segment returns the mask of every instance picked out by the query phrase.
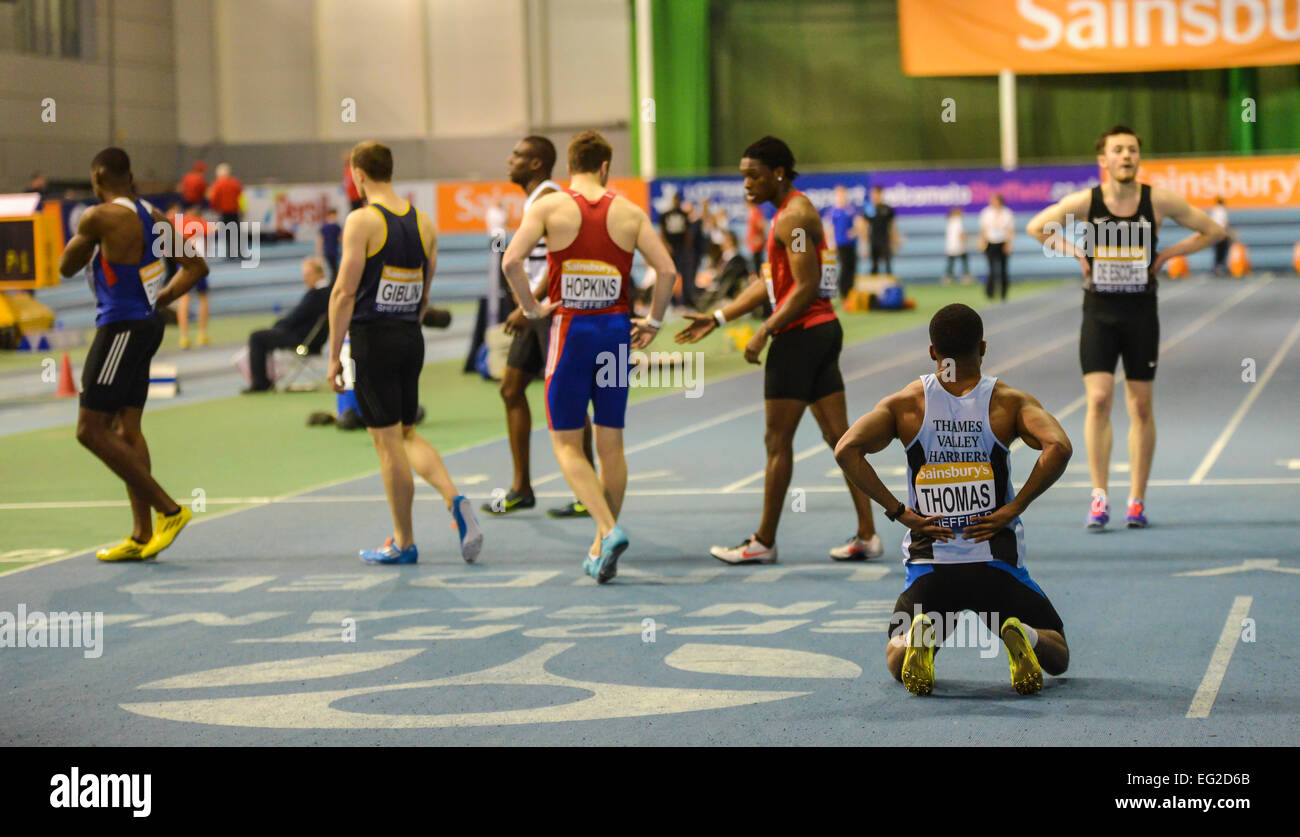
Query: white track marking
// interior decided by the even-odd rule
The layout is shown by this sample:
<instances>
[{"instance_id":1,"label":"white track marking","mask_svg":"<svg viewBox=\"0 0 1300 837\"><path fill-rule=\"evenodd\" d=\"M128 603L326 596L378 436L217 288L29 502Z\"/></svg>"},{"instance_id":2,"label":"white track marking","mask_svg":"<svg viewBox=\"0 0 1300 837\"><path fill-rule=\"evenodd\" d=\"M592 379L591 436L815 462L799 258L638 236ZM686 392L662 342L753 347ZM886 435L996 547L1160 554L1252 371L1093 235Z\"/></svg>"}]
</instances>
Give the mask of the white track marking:
<instances>
[{"instance_id":1,"label":"white track marking","mask_svg":"<svg viewBox=\"0 0 1300 837\"><path fill-rule=\"evenodd\" d=\"M1186 718L1208 718L1226 673L1231 658L1241 633L1243 622L1248 615L1253 598L1249 596L1236 596L1231 608L1205 674L1191 702Z\"/></svg>"},{"instance_id":2,"label":"white track marking","mask_svg":"<svg viewBox=\"0 0 1300 837\"><path fill-rule=\"evenodd\" d=\"M1252 405L1262 392L1292 346L1300 336L1300 321L1297 322L1270 361L1268 366L1257 382L1250 385L1248 393L1219 436L1212 445L1190 479L1193 484L1200 484L1230 440Z\"/></svg>"},{"instance_id":3,"label":"white track marking","mask_svg":"<svg viewBox=\"0 0 1300 837\"><path fill-rule=\"evenodd\" d=\"M206 498L208 505L229 505L242 506L340 504L371 502L387 502L384 494L335 494L306 496ZM1185 479L1151 480L1149 486L1168 488L1221 488L1300 485L1300 477L1262 477L1207 479L1195 484ZM673 488L629 489L626 496L715 496L725 494L762 494L762 487L752 488L723 486L714 488ZM86 508L129 507L127 500L114 501L79 501L0 504L0 511L72 510ZM843 484L833 485L791 485L809 493L836 493L845 491ZM1088 488L1091 483L1086 480L1057 482L1055 488ZM537 498L559 498L572 497L568 491L536 492ZM418 492L413 496L416 502L432 501L439 498L438 494ZM489 493L468 493L466 497L473 501L493 499ZM233 513L242 509L196 518L192 524ZM904 483L886 486L892 491L906 490ZM1113 485L1129 485L1121 481Z\"/></svg>"}]
</instances>

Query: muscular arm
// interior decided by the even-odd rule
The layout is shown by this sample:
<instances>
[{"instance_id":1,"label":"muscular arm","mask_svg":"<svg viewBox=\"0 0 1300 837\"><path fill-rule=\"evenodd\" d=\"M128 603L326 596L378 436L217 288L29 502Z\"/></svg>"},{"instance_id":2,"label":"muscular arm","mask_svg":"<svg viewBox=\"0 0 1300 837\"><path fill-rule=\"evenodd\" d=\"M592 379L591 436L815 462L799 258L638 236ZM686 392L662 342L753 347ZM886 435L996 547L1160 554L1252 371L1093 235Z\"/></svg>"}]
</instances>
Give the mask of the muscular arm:
<instances>
[{"instance_id":1,"label":"muscular arm","mask_svg":"<svg viewBox=\"0 0 1300 837\"><path fill-rule=\"evenodd\" d=\"M776 237L785 247L795 288L761 327L769 334L776 333L799 317L816 298L820 281L820 264L818 249L821 243L821 221L809 203L801 202L802 206L790 208L777 219Z\"/></svg>"},{"instance_id":2,"label":"muscular arm","mask_svg":"<svg viewBox=\"0 0 1300 837\"><path fill-rule=\"evenodd\" d=\"M93 256L101 236L98 207L90 207L81 215L76 232L66 245L60 258L59 271L64 278L70 277L83 270Z\"/></svg>"},{"instance_id":3,"label":"muscular arm","mask_svg":"<svg viewBox=\"0 0 1300 837\"><path fill-rule=\"evenodd\" d=\"M164 307L187 293L202 279L210 273L205 260L183 241L179 252L170 257L180 266L178 271L160 292L155 302L155 308ZM170 220L159 209L153 208L151 215L157 225L159 223L167 225L164 233L169 243L181 240Z\"/></svg>"},{"instance_id":4,"label":"muscular arm","mask_svg":"<svg viewBox=\"0 0 1300 837\"><path fill-rule=\"evenodd\" d=\"M1169 190L1153 187L1152 192L1153 204L1159 218L1168 217L1178 222L1181 226L1193 230L1195 234L1159 252L1152 261L1152 273L1156 272L1165 261L1176 256L1184 256L1202 249L1226 237L1226 232L1204 212L1192 206L1180 195Z\"/></svg>"},{"instance_id":5,"label":"muscular arm","mask_svg":"<svg viewBox=\"0 0 1300 837\"><path fill-rule=\"evenodd\" d=\"M528 315L539 316L543 313L538 299L532 294L523 262L545 234L545 223L551 202L544 197L532 204L524 215L519 228L511 239L502 259L502 271L519 307Z\"/></svg>"},{"instance_id":6,"label":"muscular arm","mask_svg":"<svg viewBox=\"0 0 1300 837\"><path fill-rule=\"evenodd\" d=\"M343 341L351 321L357 292L364 267L368 240L374 212L366 208L350 212L345 222L342 234L342 251L338 273L331 292L329 304L330 348L329 358L332 365L340 360Z\"/></svg>"},{"instance_id":7,"label":"muscular arm","mask_svg":"<svg viewBox=\"0 0 1300 837\"><path fill-rule=\"evenodd\" d=\"M423 294L421 300L417 322L422 323L428 307L430 289L432 280L436 271L437 259L437 233L432 221L425 216L420 217L425 221L426 251L427 260L425 273Z\"/></svg>"},{"instance_id":8,"label":"muscular arm","mask_svg":"<svg viewBox=\"0 0 1300 837\"><path fill-rule=\"evenodd\" d=\"M1025 393L1018 393L1020 405L1016 415L1016 432L1030 448L1042 451L1028 477L1012 503L1016 516L1024 511L1030 503L1048 489L1064 473L1072 454L1072 446L1065 432L1055 417L1045 410L1034 397Z\"/></svg>"},{"instance_id":9,"label":"muscular arm","mask_svg":"<svg viewBox=\"0 0 1300 837\"><path fill-rule=\"evenodd\" d=\"M1086 255L1074 245L1071 237L1072 231L1066 223L1073 220L1086 220L1091 195L1090 190L1082 190L1071 194L1055 204L1043 210L1033 217L1027 227L1027 232L1038 241L1052 248L1053 252L1086 261ZM983 229L981 225L981 240L984 240Z\"/></svg>"},{"instance_id":10,"label":"muscular arm","mask_svg":"<svg viewBox=\"0 0 1300 837\"><path fill-rule=\"evenodd\" d=\"M648 266L656 271L656 280L651 305L650 317L658 322L662 322L671 298L676 276L675 265L663 239L645 214L638 208L640 222L635 245Z\"/></svg>"},{"instance_id":11,"label":"muscular arm","mask_svg":"<svg viewBox=\"0 0 1300 837\"><path fill-rule=\"evenodd\" d=\"M909 396L905 390L879 402L873 410L856 421L837 443L834 455L846 477L853 485L879 504L889 513L900 507L900 502L884 484L872 466L866 461L864 454L882 452L898 435L898 421L896 411ZM955 536L951 528L936 524L937 517L925 518L908 507L898 518L898 522L917 532L943 542Z\"/></svg>"}]
</instances>

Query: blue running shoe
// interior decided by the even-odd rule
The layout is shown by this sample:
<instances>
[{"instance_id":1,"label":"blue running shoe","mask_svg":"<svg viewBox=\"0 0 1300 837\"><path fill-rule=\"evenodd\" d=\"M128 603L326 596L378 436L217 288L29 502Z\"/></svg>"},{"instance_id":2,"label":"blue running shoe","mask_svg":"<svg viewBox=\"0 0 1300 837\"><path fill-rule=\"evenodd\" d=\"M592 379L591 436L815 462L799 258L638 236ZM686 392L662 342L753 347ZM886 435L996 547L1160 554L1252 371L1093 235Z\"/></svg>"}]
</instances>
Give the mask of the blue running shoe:
<instances>
[{"instance_id":1,"label":"blue running shoe","mask_svg":"<svg viewBox=\"0 0 1300 837\"><path fill-rule=\"evenodd\" d=\"M398 549L390 538L379 550L360 550L360 556L363 562L369 564L414 564L418 562L418 551L414 544L404 550Z\"/></svg>"},{"instance_id":2,"label":"blue running shoe","mask_svg":"<svg viewBox=\"0 0 1300 837\"><path fill-rule=\"evenodd\" d=\"M594 578L598 576L600 561L600 556L589 554L583 562L582 566L584 573Z\"/></svg>"},{"instance_id":3,"label":"blue running shoe","mask_svg":"<svg viewBox=\"0 0 1300 837\"><path fill-rule=\"evenodd\" d=\"M601 540L601 555L599 561L595 566L596 572L592 573L596 579L598 583L604 583L615 577L617 573L617 562L622 553L627 549L629 542L627 535L621 527L616 524L606 536Z\"/></svg>"},{"instance_id":4,"label":"blue running shoe","mask_svg":"<svg viewBox=\"0 0 1300 837\"><path fill-rule=\"evenodd\" d=\"M1091 500L1089 514L1086 523L1086 528L1090 530L1100 530L1104 529L1109 520L1109 508L1106 496L1102 494L1094 494Z\"/></svg>"},{"instance_id":5,"label":"blue running shoe","mask_svg":"<svg viewBox=\"0 0 1300 837\"><path fill-rule=\"evenodd\" d=\"M462 558L468 563L472 563L480 552L483 540L483 536L469 500L463 495L457 495L453 500L451 511L458 531Z\"/></svg>"}]
</instances>

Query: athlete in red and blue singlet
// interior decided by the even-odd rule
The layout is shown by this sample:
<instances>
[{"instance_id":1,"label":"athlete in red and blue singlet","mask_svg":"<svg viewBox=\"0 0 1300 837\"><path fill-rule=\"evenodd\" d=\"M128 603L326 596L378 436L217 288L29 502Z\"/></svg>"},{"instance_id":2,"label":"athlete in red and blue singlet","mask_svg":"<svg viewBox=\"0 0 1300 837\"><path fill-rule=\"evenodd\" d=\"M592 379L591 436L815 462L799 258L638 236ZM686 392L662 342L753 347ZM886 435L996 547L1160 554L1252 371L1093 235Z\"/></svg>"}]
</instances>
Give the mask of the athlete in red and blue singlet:
<instances>
[{"instance_id":1,"label":"athlete in red and blue singlet","mask_svg":"<svg viewBox=\"0 0 1300 837\"><path fill-rule=\"evenodd\" d=\"M630 350L646 347L660 329L676 276L670 255L644 210L607 188L612 148L600 134L590 130L576 136L567 148L571 188L539 198L529 207L503 258L502 268L525 317L534 321L554 311L546 369L547 415L556 457L569 485L596 522L596 537L582 564L585 571L602 584L615 576L617 559L628 546L628 537L617 522L628 477L622 441L628 395ZM651 311L643 321L630 319L629 290L634 250L639 250L657 276ZM540 306L530 289L524 265L530 252L544 236L548 247L548 305ZM593 406L593 436L601 467L599 477L582 450L588 403Z\"/></svg>"}]
</instances>

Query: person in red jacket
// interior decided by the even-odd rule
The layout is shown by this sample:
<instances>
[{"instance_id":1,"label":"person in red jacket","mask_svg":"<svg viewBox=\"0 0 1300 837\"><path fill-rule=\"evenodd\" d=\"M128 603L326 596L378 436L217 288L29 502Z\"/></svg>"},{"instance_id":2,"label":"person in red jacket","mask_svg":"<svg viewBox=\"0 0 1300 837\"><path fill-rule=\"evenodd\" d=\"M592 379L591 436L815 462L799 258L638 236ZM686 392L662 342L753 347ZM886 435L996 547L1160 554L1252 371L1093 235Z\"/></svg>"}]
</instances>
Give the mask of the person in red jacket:
<instances>
[{"instance_id":1,"label":"person in red jacket","mask_svg":"<svg viewBox=\"0 0 1300 837\"><path fill-rule=\"evenodd\" d=\"M205 192L208 186L205 173L206 165L202 160L198 160L193 165L192 169L183 176L176 187L181 196L183 207L187 210L193 208L199 208L203 206Z\"/></svg>"},{"instance_id":2,"label":"person in red jacket","mask_svg":"<svg viewBox=\"0 0 1300 837\"><path fill-rule=\"evenodd\" d=\"M350 152L346 151L342 154L343 168L343 173L342 178L343 184L347 198L351 205L351 209L355 210L363 207L365 203L352 177L351 171Z\"/></svg>"},{"instance_id":3,"label":"person in red jacket","mask_svg":"<svg viewBox=\"0 0 1300 837\"><path fill-rule=\"evenodd\" d=\"M220 214L222 222L229 223L238 223L240 219L240 200L242 193L242 183L231 174L230 165L223 163L217 166L215 179L208 192L209 203L213 210Z\"/></svg>"}]
</instances>

